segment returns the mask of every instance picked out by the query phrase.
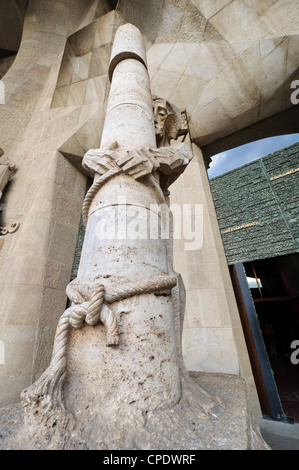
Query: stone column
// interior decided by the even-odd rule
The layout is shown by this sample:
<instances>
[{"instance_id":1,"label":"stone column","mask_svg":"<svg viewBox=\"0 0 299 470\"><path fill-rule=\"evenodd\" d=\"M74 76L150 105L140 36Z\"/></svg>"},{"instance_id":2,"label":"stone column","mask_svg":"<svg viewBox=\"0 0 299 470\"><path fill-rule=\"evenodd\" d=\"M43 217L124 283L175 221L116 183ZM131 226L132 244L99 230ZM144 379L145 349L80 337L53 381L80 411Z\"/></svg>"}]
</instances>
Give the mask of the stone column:
<instances>
[{"instance_id":1,"label":"stone column","mask_svg":"<svg viewBox=\"0 0 299 470\"><path fill-rule=\"evenodd\" d=\"M87 194L83 206L83 219L86 224L86 234L77 278L68 285L67 292L72 304L62 315L58 324L50 366L32 386L22 392L21 403L25 409L24 420L18 407L3 413L7 423L15 423L13 431L0 430L6 437L0 448L63 449L190 449L265 447L249 415L244 417L245 396L242 382L221 377L190 377L182 360L181 339L185 302L184 287L180 276L172 269L172 242L161 237L161 226L165 221L167 188L184 170L192 157L190 144L169 142L179 134L177 111L168 103L156 102L157 107L165 106L162 145L169 143L166 147L156 147L153 108L141 35L134 26L128 24L118 29L110 63L111 89L101 147L87 152L82 164L94 177L94 182ZM153 236L151 220L160 236ZM223 395L228 405L227 411L218 391ZM138 228L136 237L132 228L132 221Z\"/></svg>"},{"instance_id":2,"label":"stone column","mask_svg":"<svg viewBox=\"0 0 299 470\"><path fill-rule=\"evenodd\" d=\"M152 100L142 36L135 26L127 25L118 28L111 56L109 72L111 79L111 86L100 150L87 152L83 164L94 173L94 188L103 177L98 168L103 168L106 181L95 193L89 206L86 232L77 279L72 285L82 290L82 286L103 285L107 291L120 287L125 290L130 286L134 288L163 279L169 280L173 288L177 279L169 277L165 241L157 238L151 240L147 225L150 220L160 224L160 216L150 208L165 201L162 192L157 190L158 182L152 174L152 166L146 158L142 160L130 152L134 149L156 147ZM85 378L86 400L90 399L90 377L102 385L92 390L108 408L112 404L136 403L144 409L153 409L158 406L173 405L180 399L180 383L174 331L173 312L169 289L159 296L159 283L152 294L144 294L120 301L111 306L111 314L116 320L119 335L108 335L107 342L112 348L104 347L104 328L89 329L84 337L76 338L76 348L70 347L72 365L69 372L68 397L77 381L73 377ZM141 234L134 231L139 225L145 227ZM72 396L69 400L69 407L74 403ZM111 178L106 176L110 170Z\"/></svg>"},{"instance_id":3,"label":"stone column","mask_svg":"<svg viewBox=\"0 0 299 470\"><path fill-rule=\"evenodd\" d=\"M185 168L191 158L190 145L157 149L152 100L142 37L138 29L128 23L118 29L111 56L109 72L111 87L101 147L87 152L82 164L94 177L94 182L86 196L82 210L86 233L77 278L67 286L67 294L73 305L61 316L57 329L50 366L36 383L22 393L22 401L33 416L46 400L46 412L38 413L42 420L56 423L58 414L66 409L78 417L95 400L108 413L129 404L145 412L176 405L181 397L181 377L182 361L180 349L181 323L181 311L179 299L174 308L171 290L176 287L176 297L180 297L178 276L172 271L172 255L167 247L166 240L161 238L162 221L159 206L166 206L167 187Z\"/></svg>"}]
</instances>

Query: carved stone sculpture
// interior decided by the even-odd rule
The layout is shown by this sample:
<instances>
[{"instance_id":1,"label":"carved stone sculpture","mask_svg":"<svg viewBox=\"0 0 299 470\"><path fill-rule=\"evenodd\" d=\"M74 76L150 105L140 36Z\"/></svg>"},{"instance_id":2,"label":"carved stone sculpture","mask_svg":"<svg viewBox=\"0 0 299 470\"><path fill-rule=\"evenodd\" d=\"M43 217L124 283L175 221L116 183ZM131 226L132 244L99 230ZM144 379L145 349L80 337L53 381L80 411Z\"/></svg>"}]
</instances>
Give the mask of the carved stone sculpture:
<instances>
[{"instance_id":1,"label":"carved stone sculpture","mask_svg":"<svg viewBox=\"0 0 299 470\"><path fill-rule=\"evenodd\" d=\"M171 142L183 132L180 111L165 101L151 96L144 46L140 32L128 23L118 29L112 51L109 70L111 85L106 117L100 148L88 151L83 160L83 166L95 179L85 198L82 211L86 232L77 278L68 285L66 292L72 304L62 315L58 323L51 362L44 374L31 386L22 392L20 407L12 412L6 420L15 423L18 413L21 418L13 436L8 436L5 442L12 447L30 448L73 449L185 449L220 448L220 444L211 440L216 431L229 437L227 447L266 447L256 428L249 427L255 437L238 444L239 434L225 427L225 405L218 394L210 393L193 380L184 366L181 343L185 298L182 279L172 268L172 241L149 236L147 223L141 238L132 228L140 227L147 220L154 221L161 232L164 217L155 208L160 205L167 206L168 187L184 170L192 157L191 146L185 142Z\"/></svg>"},{"instance_id":2,"label":"carved stone sculpture","mask_svg":"<svg viewBox=\"0 0 299 470\"><path fill-rule=\"evenodd\" d=\"M16 169L15 163L9 158L3 156L4 152L0 147L0 213L2 209L1 199L4 190L10 180L12 175ZM8 226L0 226L0 236L2 236L16 232L20 226L20 222L15 222Z\"/></svg>"},{"instance_id":3,"label":"carved stone sculpture","mask_svg":"<svg viewBox=\"0 0 299 470\"><path fill-rule=\"evenodd\" d=\"M15 171L16 167L15 163L10 159L6 157L2 156L4 155L4 151L0 148L0 200L4 189L6 185L10 179L12 173Z\"/></svg>"}]
</instances>

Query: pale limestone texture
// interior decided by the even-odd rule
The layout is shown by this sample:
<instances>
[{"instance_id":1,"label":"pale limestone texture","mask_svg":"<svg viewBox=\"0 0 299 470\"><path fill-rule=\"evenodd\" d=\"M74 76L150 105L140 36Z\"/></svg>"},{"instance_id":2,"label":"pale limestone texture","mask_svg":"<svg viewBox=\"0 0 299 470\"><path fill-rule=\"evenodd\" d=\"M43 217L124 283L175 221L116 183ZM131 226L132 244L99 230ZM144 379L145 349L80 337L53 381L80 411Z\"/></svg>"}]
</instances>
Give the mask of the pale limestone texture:
<instances>
[{"instance_id":1,"label":"pale limestone texture","mask_svg":"<svg viewBox=\"0 0 299 470\"><path fill-rule=\"evenodd\" d=\"M68 285L67 292L72 304L61 316L58 323L50 365L37 381L21 393L21 400L25 411L24 416L19 407L13 406L1 412L1 449L262 449L268 449L259 432L256 422L252 417L243 383L239 378L219 377L212 374L206 378L208 391L201 387L205 380L194 381L185 368L182 356L181 339L185 302L184 284L172 268L172 242L161 237L137 240L128 234L119 238L109 228L105 238L99 237L98 224L104 209L109 208L106 217L107 226L118 205L120 196L129 198L125 202L130 208L139 206L150 213L152 205L165 204L169 185L182 173L191 159L190 144L162 146L171 139L165 135L180 136L180 113L169 104L158 99L150 106L151 96L145 63L138 47L142 42L140 32L133 25L127 24L118 28L110 62L110 76L112 81L100 149L87 152L82 165L94 175L94 181L83 202L83 219L86 224L86 234L77 278ZM130 216L118 212L115 217L119 230L127 229ZM226 395L232 379L234 383L234 403ZM106 326L106 339L96 325L99 321ZM130 48L119 50L119 45L127 46L126 38L130 38ZM155 148L155 128L161 147ZM145 147L134 148L136 143ZM217 388L221 394L213 395ZM154 108L157 115L154 122ZM84 328L84 321L90 326ZM162 212L161 224L165 216Z\"/></svg>"},{"instance_id":2,"label":"pale limestone texture","mask_svg":"<svg viewBox=\"0 0 299 470\"><path fill-rule=\"evenodd\" d=\"M0 168L0 197L2 196L3 192L4 189L8 182L10 178L10 173L9 169L7 165L1 165Z\"/></svg>"},{"instance_id":3,"label":"pale limestone texture","mask_svg":"<svg viewBox=\"0 0 299 470\"><path fill-rule=\"evenodd\" d=\"M58 149L63 148L69 158L83 157L83 153L98 142L101 130L104 96L99 86L91 102L82 107L71 103L69 107L51 107L61 69L68 36L90 24L95 15L97 1L92 8L79 2L48 2L48 10L40 9L38 2L31 2L27 11L24 25L23 38L17 58L4 79L6 92L6 104L1 106L1 137L5 155L12 155L18 168L6 194L1 225L9 227L12 223L20 222L20 229L15 233L1 238L1 318L1 338L5 343L5 364L1 366L0 396L2 404L19 401L20 391L37 379L49 363L56 326L59 317L65 308L67 299L65 289L70 279L78 230L87 178L75 168ZM102 41L109 46L116 18L113 12L106 16L107 27L101 30ZM86 86L90 90L102 79L100 75L87 80ZM56 29L60 23L66 29L63 34ZM104 79L106 84L109 55L108 53ZM104 13L99 7L98 12L100 16ZM91 119L97 110L96 118Z\"/></svg>"},{"instance_id":4,"label":"pale limestone texture","mask_svg":"<svg viewBox=\"0 0 299 470\"><path fill-rule=\"evenodd\" d=\"M183 346L184 358L187 368L192 371L223 372L230 374L241 374L245 379L248 394L253 411L258 417L260 410L254 380L246 351L246 347L237 307L225 260L225 253L220 241L221 236L219 230L202 154L197 146L193 145L193 158L181 178L176 181L171 188L170 204L200 204L202 208L202 216L196 228L202 232L201 244L193 249L185 250L189 240L184 236L178 240L174 240L174 269L181 274L186 288L186 307L183 334ZM237 350L232 346L237 344Z\"/></svg>"},{"instance_id":5,"label":"pale limestone texture","mask_svg":"<svg viewBox=\"0 0 299 470\"><path fill-rule=\"evenodd\" d=\"M220 391L224 406L215 407L209 418L204 420L199 416L194 415L194 408L198 403L194 402L188 393L184 393L180 403L172 408L144 414L141 410L137 410L134 404L129 405L123 404L120 413L115 420L105 419L105 415L100 415L101 411L95 407L89 412L90 404L83 403L87 409L84 413L85 423L79 428L74 428L71 419L62 436L56 426L43 430L44 441L39 436L28 434L25 437L23 428L24 410L20 405L14 405L0 410L2 444L0 440L0 449L32 449L35 443L37 449L84 450L142 450L243 450L269 450L268 446L261 438L260 432L248 406L248 402L243 380L234 375L222 374L209 374L202 372L192 372L190 378L196 390L196 385L204 388L211 395ZM187 435L182 432L183 428L187 430ZM80 412L78 408L77 413L80 418Z\"/></svg>"},{"instance_id":6,"label":"pale limestone texture","mask_svg":"<svg viewBox=\"0 0 299 470\"><path fill-rule=\"evenodd\" d=\"M299 3L290 1L275 1L257 2L241 0L226 1L193 0L189 2L167 2L168 9L163 10L161 20L157 22L156 38L148 47L148 63L151 74L153 92L166 98L177 104L183 102L190 117L190 129L191 137L199 146L203 146L290 107L290 82L295 79L298 66L298 58L294 54L299 28L297 11ZM142 21L138 16L137 2L131 2L134 6L134 18L143 33ZM133 14L124 1L118 6L130 19ZM172 4L172 14L168 16ZM185 28L188 23L188 34Z\"/></svg>"},{"instance_id":7,"label":"pale limestone texture","mask_svg":"<svg viewBox=\"0 0 299 470\"><path fill-rule=\"evenodd\" d=\"M45 0L31 0L25 14L22 41L17 55L0 62L0 74L5 84L5 105L0 105L1 148L16 161L17 169L7 188L1 214L1 226L10 227L16 223L20 224L18 231L0 236L0 286L1 290L0 339L5 345L5 364L0 364L0 405L18 402L21 391L37 379L49 364L57 322L66 305L65 289L70 280L87 174L81 164L83 156L90 148L97 148L101 139L109 88L108 65L113 37L118 25L129 22L140 28L145 40L152 93L168 99L176 105L187 110L191 139L200 146L215 142L263 119L290 108L290 83L295 78L298 65L298 26L297 3L290 0L266 1L228 0L172 0L144 2L137 0L120 0L115 12L109 1ZM181 201L204 203L205 233L203 252L188 253L175 241L174 260L178 271L182 273L187 291L187 304L184 337L184 358L190 369L241 374L245 379L251 402L258 417L260 412L227 267L210 196L201 152L194 147L195 158L183 176L171 189L171 198L183 197L182 186L185 177L192 180L194 160L201 161L193 175L202 175L202 180L192 183ZM17 35L20 41L20 19L24 13L23 2L11 1L12 7L22 8L18 14ZM198 262L205 262L206 270L198 269ZM12 39L14 28L10 27L10 35L2 35Z\"/></svg>"},{"instance_id":8,"label":"pale limestone texture","mask_svg":"<svg viewBox=\"0 0 299 470\"><path fill-rule=\"evenodd\" d=\"M3 211L4 203L2 202L5 199L2 196L5 188L8 184L11 179L13 174L16 169L15 163L10 159L6 157L3 157L4 152L0 147L0 212ZM18 223L13 223L9 226L0 226L0 235L4 236L5 235L16 232L18 229L20 224ZM1 225L1 219L0 222ZM1 200L2 197L2 201Z\"/></svg>"}]
</instances>

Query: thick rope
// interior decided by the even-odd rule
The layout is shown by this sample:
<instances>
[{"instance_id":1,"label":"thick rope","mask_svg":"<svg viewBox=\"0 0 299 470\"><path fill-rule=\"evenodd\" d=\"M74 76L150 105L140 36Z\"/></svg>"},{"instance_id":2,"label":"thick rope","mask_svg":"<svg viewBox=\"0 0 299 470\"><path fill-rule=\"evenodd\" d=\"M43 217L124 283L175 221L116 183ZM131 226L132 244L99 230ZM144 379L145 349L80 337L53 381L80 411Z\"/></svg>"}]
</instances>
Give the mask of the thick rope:
<instances>
[{"instance_id":1,"label":"thick rope","mask_svg":"<svg viewBox=\"0 0 299 470\"><path fill-rule=\"evenodd\" d=\"M34 408L42 403L43 413L39 418L48 422L45 418L53 408L64 410L62 395L62 387L66 377L66 352L69 329L70 329L70 309L67 309L62 315L59 320L54 340L54 344L50 366L46 370L36 382L30 387L21 393L21 400L24 406L30 406Z\"/></svg>"},{"instance_id":2,"label":"thick rope","mask_svg":"<svg viewBox=\"0 0 299 470\"><path fill-rule=\"evenodd\" d=\"M146 294L157 292L173 288L176 284L177 280L175 276L161 275L153 279L148 279L132 283L128 283L123 287L114 287L110 291L108 288L105 294L104 299L105 303L110 304L117 301L123 300L129 297L137 295Z\"/></svg>"},{"instance_id":3,"label":"thick rope","mask_svg":"<svg viewBox=\"0 0 299 470\"><path fill-rule=\"evenodd\" d=\"M92 186L89 189L85 197L82 208L82 217L85 228L87 224L89 210L92 202L95 196L98 192L99 190L107 181L121 172L120 168L116 169L110 170L103 174L98 180L93 182Z\"/></svg>"},{"instance_id":4,"label":"thick rope","mask_svg":"<svg viewBox=\"0 0 299 470\"><path fill-rule=\"evenodd\" d=\"M106 326L106 330L107 346L116 345L120 344L119 343L119 333L117 323L112 311L105 305L103 305L100 312L100 319L102 323Z\"/></svg>"},{"instance_id":5,"label":"thick rope","mask_svg":"<svg viewBox=\"0 0 299 470\"><path fill-rule=\"evenodd\" d=\"M103 303L104 297L104 286L102 285L97 285L94 289L92 296L89 302L88 308L85 320L87 324L92 325L94 325L99 321L100 317L101 307Z\"/></svg>"},{"instance_id":6,"label":"thick rope","mask_svg":"<svg viewBox=\"0 0 299 470\"><path fill-rule=\"evenodd\" d=\"M92 201L95 196L100 188L104 183L106 181L102 182L101 179L96 182L93 182L92 186L89 189L85 197L82 208L82 217L85 228L87 224L87 222L89 209Z\"/></svg>"},{"instance_id":7,"label":"thick rope","mask_svg":"<svg viewBox=\"0 0 299 470\"><path fill-rule=\"evenodd\" d=\"M69 318L70 324L73 328L77 329L81 328L84 322L86 316L86 312L88 308L90 302L86 301L81 304L75 305L69 308L70 313Z\"/></svg>"},{"instance_id":8,"label":"thick rope","mask_svg":"<svg viewBox=\"0 0 299 470\"><path fill-rule=\"evenodd\" d=\"M67 344L70 327L79 328L82 326L84 321L90 325L95 325L99 320L106 326L107 346L116 345L119 343L119 334L116 320L112 312L106 305L137 295L146 294L157 292L162 292L167 289L171 289L176 285L177 281L175 276L160 275L154 279L150 279L134 283L129 283L123 287L116 287L106 291L102 284L96 284L90 300L70 307L62 315L59 320L54 340L54 346L51 361L49 366L39 379L30 387L22 392L21 397L24 406L32 405L36 405L43 399L43 405L47 412L56 407L63 409L62 394L62 388L66 375L66 365L67 367L66 354Z\"/></svg>"}]
</instances>

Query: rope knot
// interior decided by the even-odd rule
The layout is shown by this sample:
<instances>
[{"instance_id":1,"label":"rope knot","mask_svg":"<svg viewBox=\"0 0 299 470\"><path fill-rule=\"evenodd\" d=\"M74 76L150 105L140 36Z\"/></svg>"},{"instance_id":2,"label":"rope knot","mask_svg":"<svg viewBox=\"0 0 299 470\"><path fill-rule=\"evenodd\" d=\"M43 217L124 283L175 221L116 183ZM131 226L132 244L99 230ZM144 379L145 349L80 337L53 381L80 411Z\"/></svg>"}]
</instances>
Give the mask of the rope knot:
<instances>
[{"instance_id":1,"label":"rope knot","mask_svg":"<svg viewBox=\"0 0 299 470\"><path fill-rule=\"evenodd\" d=\"M101 284L95 284L92 293L90 300L74 306L70 308L70 324L77 329L81 327L85 321L88 325L93 326L97 324L100 320L105 325L107 337L107 346L115 345L119 345L119 332L115 318L112 312L107 305L103 304L105 292L105 287Z\"/></svg>"},{"instance_id":2,"label":"rope knot","mask_svg":"<svg viewBox=\"0 0 299 470\"><path fill-rule=\"evenodd\" d=\"M89 325L93 326L97 324L100 319L101 313L101 308L103 303L105 290L103 285L101 284L96 284L94 287L89 303L85 320L85 322Z\"/></svg>"}]
</instances>

